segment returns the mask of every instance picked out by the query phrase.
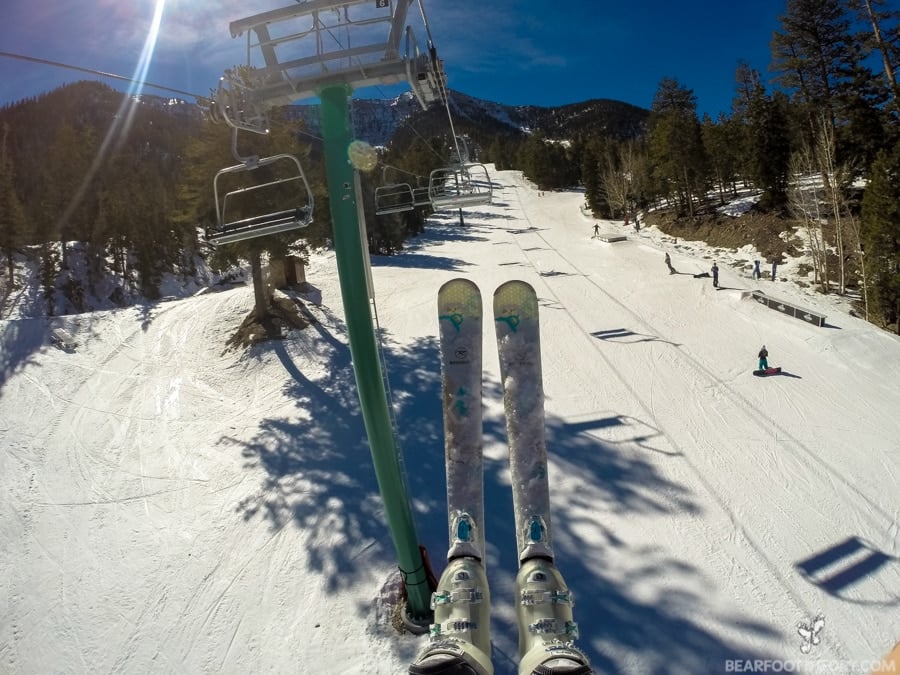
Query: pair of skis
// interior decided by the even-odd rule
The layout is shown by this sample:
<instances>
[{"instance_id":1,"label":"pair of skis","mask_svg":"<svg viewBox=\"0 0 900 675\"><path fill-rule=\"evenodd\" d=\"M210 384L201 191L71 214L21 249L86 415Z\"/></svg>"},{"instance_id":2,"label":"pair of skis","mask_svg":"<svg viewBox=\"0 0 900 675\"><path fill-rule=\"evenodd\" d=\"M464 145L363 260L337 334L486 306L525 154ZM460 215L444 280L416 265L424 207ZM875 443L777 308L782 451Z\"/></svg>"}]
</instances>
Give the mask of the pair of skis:
<instances>
[{"instance_id":1,"label":"pair of skis","mask_svg":"<svg viewBox=\"0 0 900 675\"><path fill-rule=\"evenodd\" d=\"M482 434L482 301L479 287L467 279L454 279L444 284L438 292L449 536L448 564L431 599L434 616L429 643L409 669L410 675L492 675L490 632L490 596L485 569L485 548ZM519 626L520 675L587 675L592 673L587 657L574 644L578 630L572 614L573 598L554 562L551 532L538 305L534 288L522 281L508 281L497 288L492 301L500 365L509 450L519 567L516 583L517 618Z\"/></svg>"}]
</instances>

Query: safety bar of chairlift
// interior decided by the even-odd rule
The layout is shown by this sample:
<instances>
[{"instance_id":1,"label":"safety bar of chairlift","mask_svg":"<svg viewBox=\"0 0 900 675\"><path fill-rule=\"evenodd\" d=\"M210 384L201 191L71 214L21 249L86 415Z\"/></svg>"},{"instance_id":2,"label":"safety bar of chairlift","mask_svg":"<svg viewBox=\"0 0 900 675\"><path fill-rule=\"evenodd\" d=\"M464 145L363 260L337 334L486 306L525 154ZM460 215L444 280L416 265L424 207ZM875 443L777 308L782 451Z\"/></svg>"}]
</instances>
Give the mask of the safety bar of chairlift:
<instances>
[{"instance_id":1,"label":"safety bar of chairlift","mask_svg":"<svg viewBox=\"0 0 900 675\"><path fill-rule=\"evenodd\" d=\"M216 173L214 180L214 193L217 222L216 232L208 240L224 243L230 232L247 234L230 240L238 240L307 226L311 222L314 209L314 197L299 160L292 155L285 153L268 157L255 158L251 161L225 168ZM257 216L228 223L225 218L225 214L228 197L285 183L293 181L301 181L306 193L306 205L292 209L279 211L261 216ZM219 193L219 180L224 174L247 172L287 159L296 167L296 174L264 183L237 188L226 193L220 204ZM288 218L284 214L294 214Z\"/></svg>"},{"instance_id":2,"label":"safety bar of chairlift","mask_svg":"<svg viewBox=\"0 0 900 675\"><path fill-rule=\"evenodd\" d=\"M301 229L307 227L312 221L310 208L305 206L296 208L248 218L224 224L219 231L207 232L207 241L213 245L226 244L253 238L275 234L295 229Z\"/></svg>"}]
</instances>

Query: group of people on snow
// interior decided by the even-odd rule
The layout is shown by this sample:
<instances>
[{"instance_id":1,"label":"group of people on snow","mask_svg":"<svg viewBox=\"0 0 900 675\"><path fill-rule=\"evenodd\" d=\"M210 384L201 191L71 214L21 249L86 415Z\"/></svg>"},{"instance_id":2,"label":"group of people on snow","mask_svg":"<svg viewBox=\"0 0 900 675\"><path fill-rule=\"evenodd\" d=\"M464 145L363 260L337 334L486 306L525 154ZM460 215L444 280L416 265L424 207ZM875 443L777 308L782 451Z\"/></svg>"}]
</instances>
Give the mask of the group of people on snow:
<instances>
[{"instance_id":1,"label":"group of people on snow","mask_svg":"<svg viewBox=\"0 0 900 675\"><path fill-rule=\"evenodd\" d=\"M695 278L712 277L713 288L719 288L719 269L717 264L714 260L709 273L705 272L693 275ZM764 344L758 353L759 365L759 371L765 371L768 367L768 352ZM677 272L673 266L670 255L667 251L665 254L665 262L670 274L676 274ZM759 261L754 261L754 277L758 279L759 269ZM775 263L773 263L773 277L774 273Z\"/></svg>"},{"instance_id":2,"label":"group of people on snow","mask_svg":"<svg viewBox=\"0 0 900 675\"><path fill-rule=\"evenodd\" d=\"M709 273L701 273L693 275L695 278L706 277L712 277L713 288L719 288L719 267L714 260ZM768 368L768 352L764 344L758 353L759 365L759 370L763 371ZM665 252L665 263L670 274L677 274L677 270L674 267L669 252ZM754 265L752 274L754 279L761 279L760 260L754 260ZM772 267L772 280L775 280L777 261L773 260ZM636 232L640 232L640 225L637 217L635 215L634 222L634 227ZM599 224L595 223L593 228L594 236L599 236ZM626 215L626 227L629 222Z\"/></svg>"}]
</instances>

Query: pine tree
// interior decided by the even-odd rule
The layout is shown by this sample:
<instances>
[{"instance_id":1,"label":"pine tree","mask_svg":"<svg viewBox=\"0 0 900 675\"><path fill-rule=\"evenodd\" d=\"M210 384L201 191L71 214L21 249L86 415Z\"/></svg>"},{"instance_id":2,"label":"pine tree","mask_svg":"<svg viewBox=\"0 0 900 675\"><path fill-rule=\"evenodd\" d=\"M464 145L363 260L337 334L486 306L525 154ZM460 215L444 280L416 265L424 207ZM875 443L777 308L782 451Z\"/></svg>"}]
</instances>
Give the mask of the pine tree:
<instances>
[{"instance_id":1,"label":"pine tree","mask_svg":"<svg viewBox=\"0 0 900 675\"><path fill-rule=\"evenodd\" d=\"M19 248L24 243L25 213L15 189L14 180L14 165L7 146L7 139L9 131L8 125L4 124L0 141L0 253L6 257L8 277L8 289L12 289L15 270L15 255Z\"/></svg>"},{"instance_id":2,"label":"pine tree","mask_svg":"<svg viewBox=\"0 0 900 675\"><path fill-rule=\"evenodd\" d=\"M649 135L649 148L657 180L668 186L667 194L675 197L681 211L693 216L695 200L704 200L709 167L705 149L703 145L701 128L696 113L696 95L691 91L672 78L664 78L660 83L653 101Z\"/></svg>"},{"instance_id":3,"label":"pine tree","mask_svg":"<svg viewBox=\"0 0 900 675\"><path fill-rule=\"evenodd\" d=\"M785 14L779 17L783 29L774 33L771 45L773 61L771 69L777 73L775 80L806 109L807 132L814 138L817 134L816 126L822 118L831 128L832 133L845 118L840 99L841 94L846 92L853 77L854 70L861 58L859 45L850 33L850 19L841 0L788 0Z\"/></svg>"},{"instance_id":4,"label":"pine tree","mask_svg":"<svg viewBox=\"0 0 900 675\"><path fill-rule=\"evenodd\" d=\"M183 223L195 222L202 227L217 222L218 216L215 204L214 177L219 170L236 164L236 158L229 156L231 138L228 127L206 123L185 150L186 165L178 196L178 220ZM291 166L286 159L278 166L274 164L249 171L223 175L218 184L219 209L229 221L285 209L289 206L305 206L308 198L301 180L271 185L275 179L286 177L284 166ZM254 289L256 321L264 322L270 314L270 293L263 282L263 264L266 259L280 258L292 252L304 253L306 249L305 238L311 232L309 228L253 238L224 245L217 249L211 261L214 266L221 268L244 260L250 263ZM255 155L265 157L280 154L295 154L302 165L310 166L306 159L310 148L301 146L294 125L277 109L270 112L269 123L270 133L265 136L247 133L238 135L241 146L237 149L241 156ZM330 223L326 202L317 196L314 220L330 234ZM240 188L268 184L267 188L238 193L230 203L230 216L224 205L226 193ZM312 180L310 189L325 191Z\"/></svg>"},{"instance_id":5,"label":"pine tree","mask_svg":"<svg viewBox=\"0 0 900 675\"><path fill-rule=\"evenodd\" d=\"M594 216L611 215L609 207L601 188L600 173L600 163L603 152L599 139L591 138L584 145L581 163L581 179L585 189L585 201Z\"/></svg>"},{"instance_id":6,"label":"pine tree","mask_svg":"<svg viewBox=\"0 0 900 675\"><path fill-rule=\"evenodd\" d=\"M889 153L881 150L871 168L870 179L863 198L860 231L866 264L870 303L874 304L886 325L894 325L896 331L900 334L900 143Z\"/></svg>"},{"instance_id":7,"label":"pine tree","mask_svg":"<svg viewBox=\"0 0 900 675\"><path fill-rule=\"evenodd\" d=\"M702 134L704 146L709 157L719 195L720 202L724 203L727 191L736 195L736 184L735 180L740 166L740 154L743 137L739 124L721 114L717 122L713 122L708 116L704 116L702 124Z\"/></svg>"},{"instance_id":8,"label":"pine tree","mask_svg":"<svg viewBox=\"0 0 900 675\"><path fill-rule=\"evenodd\" d=\"M748 139L749 160L748 165L748 175L756 186L763 191L759 204L761 209L781 210L787 203L788 174L790 162L791 150L787 110L788 103L785 96L779 93L771 98L758 91L756 96L751 100L749 112Z\"/></svg>"}]
</instances>

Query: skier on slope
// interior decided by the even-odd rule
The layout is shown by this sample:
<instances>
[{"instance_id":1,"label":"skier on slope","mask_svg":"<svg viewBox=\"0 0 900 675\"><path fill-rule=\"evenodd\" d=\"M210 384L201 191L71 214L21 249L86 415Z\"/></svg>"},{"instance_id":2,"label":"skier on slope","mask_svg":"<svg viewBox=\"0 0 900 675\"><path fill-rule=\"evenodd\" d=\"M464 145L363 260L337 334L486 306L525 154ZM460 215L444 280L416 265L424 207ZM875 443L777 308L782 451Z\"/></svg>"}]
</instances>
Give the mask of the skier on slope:
<instances>
[{"instance_id":1,"label":"skier on slope","mask_svg":"<svg viewBox=\"0 0 900 675\"><path fill-rule=\"evenodd\" d=\"M759 362L759 370L762 371L766 370L768 367L767 356L768 358L768 352L764 344L758 354Z\"/></svg>"}]
</instances>

